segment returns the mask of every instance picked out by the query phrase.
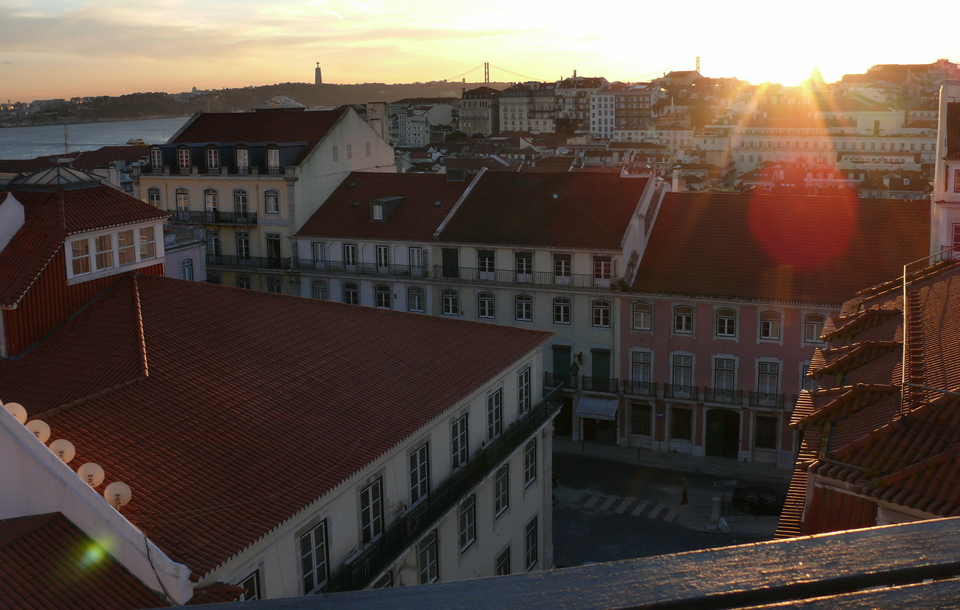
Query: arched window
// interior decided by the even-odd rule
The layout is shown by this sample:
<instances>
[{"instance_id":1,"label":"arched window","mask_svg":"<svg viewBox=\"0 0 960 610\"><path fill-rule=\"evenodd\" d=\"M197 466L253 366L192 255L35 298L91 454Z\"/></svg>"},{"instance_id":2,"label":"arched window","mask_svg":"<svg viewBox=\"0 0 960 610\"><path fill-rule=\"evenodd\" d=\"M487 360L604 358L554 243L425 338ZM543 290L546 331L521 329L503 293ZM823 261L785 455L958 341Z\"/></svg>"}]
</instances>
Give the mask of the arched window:
<instances>
[{"instance_id":1,"label":"arched window","mask_svg":"<svg viewBox=\"0 0 960 610\"><path fill-rule=\"evenodd\" d=\"M218 192L214 189L204 189L204 208L207 222L218 222Z\"/></svg>"},{"instance_id":2,"label":"arched window","mask_svg":"<svg viewBox=\"0 0 960 610\"><path fill-rule=\"evenodd\" d=\"M736 336L736 311L729 308L723 308L716 311L716 335L722 337L732 337Z\"/></svg>"},{"instance_id":3,"label":"arched window","mask_svg":"<svg viewBox=\"0 0 960 610\"><path fill-rule=\"evenodd\" d=\"M566 297L558 297L553 299L553 322L556 324L571 324L571 300Z\"/></svg>"},{"instance_id":4,"label":"arched window","mask_svg":"<svg viewBox=\"0 0 960 610\"><path fill-rule=\"evenodd\" d=\"M641 302L637 302L632 305L632 329L637 330L650 331L652 328L652 315L653 309L649 303Z\"/></svg>"},{"instance_id":5,"label":"arched window","mask_svg":"<svg viewBox=\"0 0 960 610\"><path fill-rule=\"evenodd\" d=\"M264 193L264 211L268 214L279 214L279 195L277 190L269 190Z\"/></svg>"},{"instance_id":6,"label":"arched window","mask_svg":"<svg viewBox=\"0 0 960 610\"><path fill-rule=\"evenodd\" d=\"M515 319L518 321L532 321L532 298L528 295L518 295L515 299Z\"/></svg>"},{"instance_id":7,"label":"arched window","mask_svg":"<svg viewBox=\"0 0 960 610\"><path fill-rule=\"evenodd\" d=\"M234 191L234 211L238 220L246 219L248 214L248 198L247 191L243 189L238 189Z\"/></svg>"},{"instance_id":8,"label":"arched window","mask_svg":"<svg viewBox=\"0 0 960 610\"><path fill-rule=\"evenodd\" d=\"M593 302L593 326L598 327L610 327L611 323L611 305L609 301L603 300L598 300Z\"/></svg>"},{"instance_id":9,"label":"arched window","mask_svg":"<svg viewBox=\"0 0 960 610\"><path fill-rule=\"evenodd\" d=\"M194 269L193 262L192 258L186 258L181 261L180 266L180 278L184 280L192 281L194 278Z\"/></svg>"},{"instance_id":10,"label":"arched window","mask_svg":"<svg viewBox=\"0 0 960 610\"><path fill-rule=\"evenodd\" d=\"M478 294L478 318L492 319L495 318L495 294L488 292L482 292Z\"/></svg>"},{"instance_id":11,"label":"arched window","mask_svg":"<svg viewBox=\"0 0 960 610\"><path fill-rule=\"evenodd\" d=\"M454 290L444 290L442 293L442 311L443 315L460 315L459 300L459 293Z\"/></svg>"},{"instance_id":12,"label":"arched window","mask_svg":"<svg viewBox=\"0 0 960 610\"><path fill-rule=\"evenodd\" d=\"M236 278L236 285L238 288L249 289L251 288L251 281L250 276L244 275L238 275Z\"/></svg>"},{"instance_id":13,"label":"arched window","mask_svg":"<svg viewBox=\"0 0 960 610\"><path fill-rule=\"evenodd\" d=\"M315 299L327 299L327 282L322 280L314 280L312 283L312 297Z\"/></svg>"},{"instance_id":14,"label":"arched window","mask_svg":"<svg viewBox=\"0 0 960 610\"><path fill-rule=\"evenodd\" d=\"M410 287L408 290L407 299L408 311L421 313L424 312L424 290L419 287Z\"/></svg>"},{"instance_id":15,"label":"arched window","mask_svg":"<svg viewBox=\"0 0 960 610\"><path fill-rule=\"evenodd\" d=\"M358 285L354 283L345 283L343 286L343 302L347 304L358 305L359 303L359 292Z\"/></svg>"},{"instance_id":16,"label":"arched window","mask_svg":"<svg viewBox=\"0 0 960 610\"><path fill-rule=\"evenodd\" d=\"M152 187L148 189L148 203L155 207L161 207L161 199L160 201L161 194L160 189L156 187Z\"/></svg>"},{"instance_id":17,"label":"arched window","mask_svg":"<svg viewBox=\"0 0 960 610\"><path fill-rule=\"evenodd\" d=\"M820 342L824 324L825 322L825 316L818 314L809 314L805 316L804 339L807 342Z\"/></svg>"},{"instance_id":18,"label":"arched window","mask_svg":"<svg viewBox=\"0 0 960 610\"><path fill-rule=\"evenodd\" d=\"M760 339L776 340L780 340L781 318L780 313L773 311L765 311L761 313L760 330Z\"/></svg>"},{"instance_id":19,"label":"arched window","mask_svg":"<svg viewBox=\"0 0 960 610\"><path fill-rule=\"evenodd\" d=\"M187 222L190 220L189 215L189 195L186 188L178 188L175 192L176 203L177 207L177 219L181 221Z\"/></svg>"},{"instance_id":20,"label":"arched window","mask_svg":"<svg viewBox=\"0 0 960 610\"><path fill-rule=\"evenodd\" d=\"M279 294L282 294L282 279L278 277L269 277L267 281L267 286L268 292Z\"/></svg>"},{"instance_id":21,"label":"arched window","mask_svg":"<svg viewBox=\"0 0 960 610\"><path fill-rule=\"evenodd\" d=\"M691 334L693 331L693 309L689 306L681 305L674 308L674 333Z\"/></svg>"},{"instance_id":22,"label":"arched window","mask_svg":"<svg viewBox=\"0 0 960 610\"><path fill-rule=\"evenodd\" d=\"M375 304L377 308L390 309L391 307L391 290L389 285L377 285L375 288Z\"/></svg>"},{"instance_id":23,"label":"arched window","mask_svg":"<svg viewBox=\"0 0 960 610\"><path fill-rule=\"evenodd\" d=\"M207 273L207 283L214 285L221 285L222 281L221 277L219 273Z\"/></svg>"}]
</instances>

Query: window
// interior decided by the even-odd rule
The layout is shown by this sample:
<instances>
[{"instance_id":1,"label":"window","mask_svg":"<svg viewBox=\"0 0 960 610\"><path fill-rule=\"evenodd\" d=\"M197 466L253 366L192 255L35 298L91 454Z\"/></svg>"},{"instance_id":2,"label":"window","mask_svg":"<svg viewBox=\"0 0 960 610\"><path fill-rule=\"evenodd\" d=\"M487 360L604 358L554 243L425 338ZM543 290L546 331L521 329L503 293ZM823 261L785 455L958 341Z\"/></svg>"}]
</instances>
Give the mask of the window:
<instances>
[{"instance_id":1,"label":"window","mask_svg":"<svg viewBox=\"0 0 960 610\"><path fill-rule=\"evenodd\" d=\"M221 285L222 281L220 274L216 273L208 273L206 282L209 284L216 285Z\"/></svg>"},{"instance_id":2,"label":"window","mask_svg":"<svg viewBox=\"0 0 960 610\"><path fill-rule=\"evenodd\" d=\"M758 362L758 380L757 391L761 394L775 394L779 392L779 363L773 362Z\"/></svg>"},{"instance_id":3,"label":"window","mask_svg":"<svg viewBox=\"0 0 960 610\"><path fill-rule=\"evenodd\" d=\"M355 244L343 244L342 251L343 249L343 260L346 270L351 271L356 271L357 258L356 254L357 250Z\"/></svg>"},{"instance_id":4,"label":"window","mask_svg":"<svg viewBox=\"0 0 960 610\"><path fill-rule=\"evenodd\" d=\"M554 254L554 267L555 283L558 285L570 285L572 274L572 266L571 255L567 254Z\"/></svg>"},{"instance_id":5,"label":"window","mask_svg":"<svg viewBox=\"0 0 960 610\"><path fill-rule=\"evenodd\" d=\"M160 189L155 187L148 188L148 203L155 207L161 207L161 196Z\"/></svg>"},{"instance_id":6,"label":"window","mask_svg":"<svg viewBox=\"0 0 960 610\"><path fill-rule=\"evenodd\" d=\"M97 270L108 269L114 267L113 259L112 234L107 234L96 236L94 240L96 256L95 257Z\"/></svg>"},{"instance_id":7,"label":"window","mask_svg":"<svg viewBox=\"0 0 960 610\"><path fill-rule=\"evenodd\" d=\"M411 275L423 277L425 261L424 256L423 249L419 247L410 247L408 251L408 259Z\"/></svg>"},{"instance_id":8,"label":"window","mask_svg":"<svg viewBox=\"0 0 960 610\"><path fill-rule=\"evenodd\" d=\"M366 158L371 156L371 143L366 141L365 146L365 154Z\"/></svg>"},{"instance_id":9,"label":"window","mask_svg":"<svg viewBox=\"0 0 960 610\"><path fill-rule=\"evenodd\" d=\"M424 292L422 288L418 287L412 287L408 289L407 299L408 311L413 312L422 313L424 310Z\"/></svg>"},{"instance_id":10,"label":"window","mask_svg":"<svg viewBox=\"0 0 960 610\"><path fill-rule=\"evenodd\" d=\"M185 148L178 148L178 167L183 170L184 169L189 170L190 166L190 153L189 149Z\"/></svg>"},{"instance_id":11,"label":"window","mask_svg":"<svg viewBox=\"0 0 960 610\"><path fill-rule=\"evenodd\" d=\"M571 324L571 302L569 298L563 297L558 297L553 299L553 320L555 324Z\"/></svg>"},{"instance_id":12,"label":"window","mask_svg":"<svg viewBox=\"0 0 960 610\"><path fill-rule=\"evenodd\" d=\"M630 414L630 426L631 434L640 435L645 435L649 436L651 433L651 406L648 404L639 404L635 403L631 405Z\"/></svg>"},{"instance_id":13,"label":"window","mask_svg":"<svg viewBox=\"0 0 960 610\"><path fill-rule=\"evenodd\" d=\"M515 319L518 321L532 321L532 298L527 295L518 295L515 299Z\"/></svg>"},{"instance_id":14,"label":"window","mask_svg":"<svg viewBox=\"0 0 960 610\"><path fill-rule=\"evenodd\" d=\"M715 399L727 402L731 401L734 395L733 392L736 387L735 371L736 363L735 359L725 358L716 358L714 361L714 383Z\"/></svg>"},{"instance_id":15,"label":"window","mask_svg":"<svg viewBox=\"0 0 960 610\"><path fill-rule=\"evenodd\" d=\"M527 411L531 408L532 401L531 392L531 370L529 366L518 373L518 412L523 413Z\"/></svg>"},{"instance_id":16,"label":"window","mask_svg":"<svg viewBox=\"0 0 960 610\"><path fill-rule=\"evenodd\" d=\"M495 516L498 517L509 507L509 472L508 465L503 465L497 472L495 476L494 489L494 494L495 498L494 509Z\"/></svg>"},{"instance_id":17,"label":"window","mask_svg":"<svg viewBox=\"0 0 960 610\"><path fill-rule=\"evenodd\" d=\"M154 227L144 227L139 229L139 239L140 245L139 252L141 261L154 258L156 257L155 231Z\"/></svg>"},{"instance_id":18,"label":"window","mask_svg":"<svg viewBox=\"0 0 960 610\"><path fill-rule=\"evenodd\" d=\"M391 307L391 290L389 286L385 285L377 285L375 288L375 304L377 308L390 309Z\"/></svg>"},{"instance_id":19,"label":"window","mask_svg":"<svg viewBox=\"0 0 960 610\"><path fill-rule=\"evenodd\" d=\"M435 582L439 578L438 569L438 539L436 530L433 530L422 539L419 545L419 551L418 555L419 565L419 580L420 584L427 584Z\"/></svg>"},{"instance_id":20,"label":"window","mask_svg":"<svg viewBox=\"0 0 960 610\"><path fill-rule=\"evenodd\" d=\"M479 279L485 281L493 281L495 278L495 252L492 250L478 250L478 267Z\"/></svg>"},{"instance_id":21,"label":"window","mask_svg":"<svg viewBox=\"0 0 960 610\"><path fill-rule=\"evenodd\" d=\"M459 505L459 540L461 553L465 551L476 539L476 499L475 495L470 495Z\"/></svg>"},{"instance_id":22,"label":"window","mask_svg":"<svg viewBox=\"0 0 960 610\"><path fill-rule=\"evenodd\" d=\"M375 247L375 254L378 273L387 273L389 269L389 263L390 259L389 252L389 247L385 245L379 245Z\"/></svg>"},{"instance_id":23,"label":"window","mask_svg":"<svg viewBox=\"0 0 960 610\"><path fill-rule=\"evenodd\" d=\"M151 166L154 171L160 171L162 168L162 153L161 149L154 148L156 149L151 149Z\"/></svg>"},{"instance_id":24,"label":"window","mask_svg":"<svg viewBox=\"0 0 960 610\"><path fill-rule=\"evenodd\" d=\"M692 436L692 410L687 408L671 407L671 414L670 438L680 440L691 440Z\"/></svg>"},{"instance_id":25,"label":"window","mask_svg":"<svg viewBox=\"0 0 960 610\"><path fill-rule=\"evenodd\" d=\"M304 594L316 592L326 584L328 576L328 558L326 521L324 520L300 537L300 548L303 590Z\"/></svg>"},{"instance_id":26,"label":"window","mask_svg":"<svg viewBox=\"0 0 960 610\"><path fill-rule=\"evenodd\" d=\"M275 174L279 173L280 161L279 149L275 148L269 148L267 151L267 161L268 173Z\"/></svg>"},{"instance_id":27,"label":"window","mask_svg":"<svg viewBox=\"0 0 960 610\"><path fill-rule=\"evenodd\" d=\"M236 162L238 173L243 174L247 173L249 166L249 153L248 149L242 148L238 148L236 151Z\"/></svg>"},{"instance_id":28,"label":"window","mask_svg":"<svg viewBox=\"0 0 960 610\"><path fill-rule=\"evenodd\" d=\"M631 381L646 384L652 382L652 356L651 352L643 351L637 351L631 353Z\"/></svg>"},{"instance_id":29,"label":"window","mask_svg":"<svg viewBox=\"0 0 960 610\"><path fill-rule=\"evenodd\" d=\"M269 190L264 193L264 205L265 213L270 214L279 214L279 195L277 190Z\"/></svg>"},{"instance_id":30,"label":"window","mask_svg":"<svg viewBox=\"0 0 960 610\"><path fill-rule=\"evenodd\" d=\"M367 544L378 538L383 532L384 525L383 520L382 480L378 478L360 491L360 509L361 537L362 543Z\"/></svg>"},{"instance_id":31,"label":"window","mask_svg":"<svg viewBox=\"0 0 960 610\"><path fill-rule=\"evenodd\" d=\"M736 336L736 311L728 308L718 309L716 315L716 335L722 337L732 337Z\"/></svg>"},{"instance_id":32,"label":"window","mask_svg":"<svg viewBox=\"0 0 960 610\"><path fill-rule=\"evenodd\" d=\"M210 230L206 232L206 236L208 249L208 255L212 257L220 257L220 239L218 230Z\"/></svg>"},{"instance_id":33,"label":"window","mask_svg":"<svg viewBox=\"0 0 960 610\"><path fill-rule=\"evenodd\" d=\"M312 283L312 297L315 299L324 300L328 298L327 295L328 286L326 281L320 280L314 280Z\"/></svg>"},{"instance_id":34,"label":"window","mask_svg":"<svg viewBox=\"0 0 960 610\"><path fill-rule=\"evenodd\" d=\"M603 300L598 300L593 302L593 326L598 327L610 327L611 321L611 306L609 301Z\"/></svg>"},{"instance_id":35,"label":"window","mask_svg":"<svg viewBox=\"0 0 960 610\"><path fill-rule=\"evenodd\" d=\"M525 567L528 572L536 566L538 559L538 517L534 515L534 518L526 525L524 538L525 542Z\"/></svg>"},{"instance_id":36,"label":"window","mask_svg":"<svg viewBox=\"0 0 960 610\"><path fill-rule=\"evenodd\" d=\"M348 160L352 159L352 144L346 144L346 157Z\"/></svg>"},{"instance_id":37,"label":"window","mask_svg":"<svg viewBox=\"0 0 960 610\"><path fill-rule=\"evenodd\" d=\"M451 425L451 446L452 468L455 469L466 464L469 458L469 450L468 445L469 441L468 430L468 414L465 414L454 420Z\"/></svg>"},{"instance_id":38,"label":"window","mask_svg":"<svg viewBox=\"0 0 960 610\"><path fill-rule=\"evenodd\" d=\"M491 319L495 318L495 296L493 293L485 292L478 293L478 317L483 318Z\"/></svg>"},{"instance_id":39,"label":"window","mask_svg":"<svg viewBox=\"0 0 960 610\"><path fill-rule=\"evenodd\" d=\"M180 266L180 279L191 281L194 279L194 269L193 262L192 258L186 258L181 261Z\"/></svg>"},{"instance_id":40,"label":"window","mask_svg":"<svg viewBox=\"0 0 960 610\"><path fill-rule=\"evenodd\" d=\"M509 545L503 552L498 555L495 561L495 575L500 576L509 575L511 572L510 557L511 553Z\"/></svg>"},{"instance_id":41,"label":"window","mask_svg":"<svg viewBox=\"0 0 960 610\"><path fill-rule=\"evenodd\" d=\"M672 378L674 385L687 387L692 386L693 380L692 372L693 368L692 361L692 356L687 355L675 354L672 359Z\"/></svg>"},{"instance_id":42,"label":"window","mask_svg":"<svg viewBox=\"0 0 960 610\"><path fill-rule=\"evenodd\" d=\"M326 261L325 244L322 242L313 242L312 247L314 266L317 269L326 269Z\"/></svg>"},{"instance_id":43,"label":"window","mask_svg":"<svg viewBox=\"0 0 960 610\"><path fill-rule=\"evenodd\" d=\"M235 237L237 256L238 260L249 260L250 256L250 245L249 232L245 231L239 231L235 233Z\"/></svg>"},{"instance_id":44,"label":"window","mask_svg":"<svg viewBox=\"0 0 960 610\"><path fill-rule=\"evenodd\" d=\"M72 270L74 276L89 273L91 270L89 241L86 239L83 239L72 242L71 246Z\"/></svg>"},{"instance_id":45,"label":"window","mask_svg":"<svg viewBox=\"0 0 960 610\"><path fill-rule=\"evenodd\" d=\"M632 328L635 330L650 331L652 328L652 308L650 304L642 302L632 304Z\"/></svg>"},{"instance_id":46,"label":"window","mask_svg":"<svg viewBox=\"0 0 960 610\"><path fill-rule=\"evenodd\" d=\"M770 311L765 311L761 313L760 332L760 338L770 340L780 340L781 317L778 312Z\"/></svg>"},{"instance_id":47,"label":"window","mask_svg":"<svg viewBox=\"0 0 960 610\"><path fill-rule=\"evenodd\" d=\"M251 281L250 276L244 275L238 275L236 278L236 284L237 288L247 289L251 289Z\"/></svg>"},{"instance_id":48,"label":"window","mask_svg":"<svg viewBox=\"0 0 960 610\"><path fill-rule=\"evenodd\" d=\"M528 283L532 281L533 265L533 257L532 253L518 252L515 256L516 282L521 282Z\"/></svg>"},{"instance_id":49,"label":"window","mask_svg":"<svg viewBox=\"0 0 960 610\"><path fill-rule=\"evenodd\" d=\"M764 416L757 415L755 419L754 446L755 449L776 449L777 427L778 422L776 417Z\"/></svg>"},{"instance_id":50,"label":"window","mask_svg":"<svg viewBox=\"0 0 960 610\"><path fill-rule=\"evenodd\" d=\"M502 390L498 389L487 397L487 437L488 441L493 439L500 435L502 431L502 421L503 417L502 402Z\"/></svg>"},{"instance_id":51,"label":"window","mask_svg":"<svg viewBox=\"0 0 960 610\"><path fill-rule=\"evenodd\" d=\"M524 450L524 484L526 488L537 479L537 440L535 436L526 443Z\"/></svg>"},{"instance_id":52,"label":"window","mask_svg":"<svg viewBox=\"0 0 960 610\"><path fill-rule=\"evenodd\" d=\"M339 159L339 155L338 146L333 144L332 149L332 161L337 162Z\"/></svg>"},{"instance_id":53,"label":"window","mask_svg":"<svg viewBox=\"0 0 960 610\"><path fill-rule=\"evenodd\" d=\"M674 309L674 332L681 334L692 334L693 330L693 309L689 306L676 306Z\"/></svg>"},{"instance_id":54,"label":"window","mask_svg":"<svg viewBox=\"0 0 960 610\"><path fill-rule=\"evenodd\" d=\"M411 506L417 503L429 494L429 443L424 443L410 454L410 470Z\"/></svg>"},{"instance_id":55,"label":"window","mask_svg":"<svg viewBox=\"0 0 960 610\"><path fill-rule=\"evenodd\" d=\"M242 189L238 189L234 191L234 210L238 220L246 219L249 211L248 208L248 198L247 191Z\"/></svg>"},{"instance_id":56,"label":"window","mask_svg":"<svg viewBox=\"0 0 960 610\"><path fill-rule=\"evenodd\" d=\"M383 221L383 204L372 204L371 209L371 219L374 221Z\"/></svg>"},{"instance_id":57,"label":"window","mask_svg":"<svg viewBox=\"0 0 960 610\"><path fill-rule=\"evenodd\" d=\"M129 230L122 230L117 233L118 265L123 265L136 262L136 250L133 235L133 229ZM192 272L190 279L193 279Z\"/></svg>"},{"instance_id":58,"label":"window","mask_svg":"<svg viewBox=\"0 0 960 610\"><path fill-rule=\"evenodd\" d=\"M353 283L345 283L343 286L343 303L354 305L359 305L359 290L357 284Z\"/></svg>"},{"instance_id":59,"label":"window","mask_svg":"<svg viewBox=\"0 0 960 610\"><path fill-rule=\"evenodd\" d=\"M209 222L218 222L218 192L214 189L204 189L204 207L206 214L206 220Z\"/></svg>"},{"instance_id":60,"label":"window","mask_svg":"<svg viewBox=\"0 0 960 610\"><path fill-rule=\"evenodd\" d=\"M807 342L820 342L824 324L826 319L823 315L815 314L809 314L805 316L804 339Z\"/></svg>"},{"instance_id":61,"label":"window","mask_svg":"<svg viewBox=\"0 0 960 610\"><path fill-rule=\"evenodd\" d=\"M208 148L206 151L206 162L208 170L219 169L219 150L215 148Z\"/></svg>"},{"instance_id":62,"label":"window","mask_svg":"<svg viewBox=\"0 0 960 610\"><path fill-rule=\"evenodd\" d=\"M189 197L187 189L183 188L178 188L175 192L175 196L179 220L189 221Z\"/></svg>"},{"instance_id":63,"label":"window","mask_svg":"<svg viewBox=\"0 0 960 610\"><path fill-rule=\"evenodd\" d=\"M447 315L456 316L460 315L459 304L459 293L454 290L444 290L442 293L442 311L443 315Z\"/></svg>"},{"instance_id":64,"label":"window","mask_svg":"<svg viewBox=\"0 0 960 610\"><path fill-rule=\"evenodd\" d=\"M270 266L276 268L280 266L281 260L281 237L279 233L266 233L265 237L266 243L266 253L268 257Z\"/></svg>"},{"instance_id":65,"label":"window","mask_svg":"<svg viewBox=\"0 0 960 610\"><path fill-rule=\"evenodd\" d=\"M261 599L260 586L260 577L259 570L256 570L242 581L239 586L244 589L243 601L252 601Z\"/></svg>"},{"instance_id":66,"label":"window","mask_svg":"<svg viewBox=\"0 0 960 610\"><path fill-rule=\"evenodd\" d=\"M611 284L612 270L612 266L611 257L594 257L594 287L609 288Z\"/></svg>"}]
</instances>

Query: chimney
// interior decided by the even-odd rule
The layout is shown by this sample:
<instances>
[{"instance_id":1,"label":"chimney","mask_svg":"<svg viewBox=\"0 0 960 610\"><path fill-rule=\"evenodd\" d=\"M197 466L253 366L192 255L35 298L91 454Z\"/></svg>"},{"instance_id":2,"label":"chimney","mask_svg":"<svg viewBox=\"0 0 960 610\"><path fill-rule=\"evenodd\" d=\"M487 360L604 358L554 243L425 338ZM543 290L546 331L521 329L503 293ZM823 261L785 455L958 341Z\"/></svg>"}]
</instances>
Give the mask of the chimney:
<instances>
[{"instance_id":1,"label":"chimney","mask_svg":"<svg viewBox=\"0 0 960 610\"><path fill-rule=\"evenodd\" d=\"M576 78L577 76L577 70L574 70L573 73L573 78Z\"/></svg>"}]
</instances>

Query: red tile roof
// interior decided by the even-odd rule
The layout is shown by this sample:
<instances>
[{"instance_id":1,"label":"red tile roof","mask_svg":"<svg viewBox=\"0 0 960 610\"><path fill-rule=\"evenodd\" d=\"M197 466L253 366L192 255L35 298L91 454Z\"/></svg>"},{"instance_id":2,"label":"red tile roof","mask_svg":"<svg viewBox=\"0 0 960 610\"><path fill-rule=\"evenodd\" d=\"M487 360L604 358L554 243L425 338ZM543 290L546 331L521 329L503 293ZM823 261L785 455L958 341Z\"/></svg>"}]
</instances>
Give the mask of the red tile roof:
<instances>
[{"instance_id":1,"label":"red tile roof","mask_svg":"<svg viewBox=\"0 0 960 610\"><path fill-rule=\"evenodd\" d=\"M0 521L0 607L11 610L66 608L74 610L124 610L170 606L127 571L102 547L59 513Z\"/></svg>"},{"instance_id":2,"label":"red tile roof","mask_svg":"<svg viewBox=\"0 0 960 610\"><path fill-rule=\"evenodd\" d=\"M448 181L447 176L438 174L352 172L339 186L297 233L297 237L315 237L388 240L428 241L475 177L469 175L465 181ZM384 221L371 221L371 200L399 196L404 199Z\"/></svg>"},{"instance_id":3,"label":"red tile roof","mask_svg":"<svg viewBox=\"0 0 960 610\"><path fill-rule=\"evenodd\" d=\"M614 174L557 172L515 173L488 172L480 178L439 236L439 242L458 243L618 251L631 219L635 213L648 179L644 177L624 178Z\"/></svg>"},{"instance_id":4,"label":"red tile roof","mask_svg":"<svg viewBox=\"0 0 960 610\"><path fill-rule=\"evenodd\" d=\"M0 253L0 307L15 307L62 245L69 235L122 225L166 218L169 214L132 197L116 189L102 184L85 188L67 188L52 192L37 190L13 190L12 194L24 207L25 223Z\"/></svg>"},{"instance_id":5,"label":"red tile roof","mask_svg":"<svg viewBox=\"0 0 960 610\"><path fill-rule=\"evenodd\" d=\"M347 111L330 110L328 111L268 111L248 113L199 113L171 140L171 144L238 143L287 143L306 142L307 146L298 163L322 140Z\"/></svg>"},{"instance_id":6,"label":"red tile roof","mask_svg":"<svg viewBox=\"0 0 960 610\"><path fill-rule=\"evenodd\" d=\"M632 288L637 290L672 294L767 299L782 301L840 304L859 289L901 275L903 264L927 256L929 245L929 203L924 201L874 200L840 197L788 196L784 195L667 193L661 206ZM822 219L830 219L827 229L822 228Z\"/></svg>"},{"instance_id":7,"label":"red tile roof","mask_svg":"<svg viewBox=\"0 0 960 610\"><path fill-rule=\"evenodd\" d=\"M117 161L134 162L149 154L149 148L141 146L105 146L95 150L73 152L68 154L50 155L27 159L0 160L0 172L23 173L39 172L48 169L56 163L58 159L71 158L75 160L69 164L71 167L88 171L106 167L111 163Z\"/></svg>"},{"instance_id":8,"label":"red tile roof","mask_svg":"<svg viewBox=\"0 0 960 610\"><path fill-rule=\"evenodd\" d=\"M133 500L122 510L173 559L190 567L195 579L214 569L407 438L548 339L549 333L397 312L142 275L129 275L31 352L16 360L0 361L0 396L20 403L51 426L54 438L69 438L77 448L76 465L92 460L105 468L108 483L120 479L133 487ZM143 345L140 357L135 354L142 327ZM99 383L103 392L90 391Z\"/></svg>"}]
</instances>

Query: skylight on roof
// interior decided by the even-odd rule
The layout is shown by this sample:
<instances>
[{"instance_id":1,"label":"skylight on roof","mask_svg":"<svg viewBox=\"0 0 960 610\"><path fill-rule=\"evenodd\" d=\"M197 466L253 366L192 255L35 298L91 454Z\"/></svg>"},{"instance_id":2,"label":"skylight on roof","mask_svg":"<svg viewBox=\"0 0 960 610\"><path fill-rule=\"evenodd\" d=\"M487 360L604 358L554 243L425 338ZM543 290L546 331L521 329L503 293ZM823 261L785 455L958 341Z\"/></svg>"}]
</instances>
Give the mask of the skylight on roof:
<instances>
[{"instance_id":1,"label":"skylight on roof","mask_svg":"<svg viewBox=\"0 0 960 610\"><path fill-rule=\"evenodd\" d=\"M358 200L354 201L348 206L352 208L354 207L358 207L359 206L361 202Z\"/></svg>"},{"instance_id":2,"label":"skylight on roof","mask_svg":"<svg viewBox=\"0 0 960 610\"><path fill-rule=\"evenodd\" d=\"M436 207L442 205L443 201L442 199L435 201L433 205Z\"/></svg>"}]
</instances>

